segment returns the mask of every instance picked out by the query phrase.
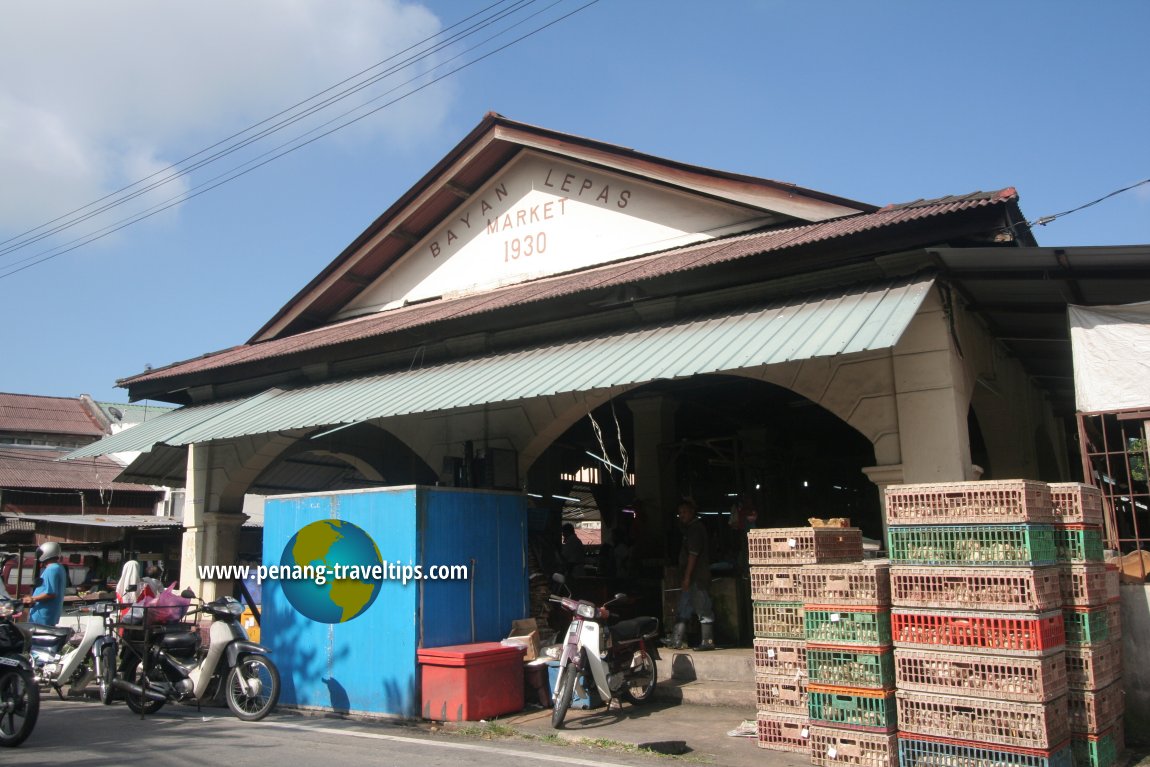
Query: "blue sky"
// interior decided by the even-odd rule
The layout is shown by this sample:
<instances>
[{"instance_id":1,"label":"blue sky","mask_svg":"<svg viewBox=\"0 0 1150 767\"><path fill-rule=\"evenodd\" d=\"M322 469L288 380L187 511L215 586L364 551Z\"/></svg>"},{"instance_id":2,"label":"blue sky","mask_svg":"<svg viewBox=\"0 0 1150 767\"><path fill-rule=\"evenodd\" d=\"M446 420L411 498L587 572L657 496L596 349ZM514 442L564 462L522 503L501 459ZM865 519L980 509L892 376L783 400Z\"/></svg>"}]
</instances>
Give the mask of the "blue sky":
<instances>
[{"instance_id":1,"label":"blue sky","mask_svg":"<svg viewBox=\"0 0 1150 767\"><path fill-rule=\"evenodd\" d=\"M247 154L197 170L138 201L19 249L0 244L0 347L5 351L0 391L127 401L114 381L144 370L243 343L306 283L490 112L692 164L783 181L876 204L1015 186L1028 219L1059 213L1150 177L1150 76L1145 41L1150 5L1142 0L907 2L601 0L574 15L344 129L210 191L67 253L52 249L190 190L293 135L286 132ZM203 0L194 4L12 0L0 25L0 241L18 236L193 154L493 4L491 0L399 4L390 0ZM1150 184L1035 229L1042 246L1150 243ZM493 43L448 62L479 37L439 53L435 62L452 68L584 5L585 0L536 0L511 16L524 24ZM407 68L362 101L419 73Z\"/></svg>"}]
</instances>

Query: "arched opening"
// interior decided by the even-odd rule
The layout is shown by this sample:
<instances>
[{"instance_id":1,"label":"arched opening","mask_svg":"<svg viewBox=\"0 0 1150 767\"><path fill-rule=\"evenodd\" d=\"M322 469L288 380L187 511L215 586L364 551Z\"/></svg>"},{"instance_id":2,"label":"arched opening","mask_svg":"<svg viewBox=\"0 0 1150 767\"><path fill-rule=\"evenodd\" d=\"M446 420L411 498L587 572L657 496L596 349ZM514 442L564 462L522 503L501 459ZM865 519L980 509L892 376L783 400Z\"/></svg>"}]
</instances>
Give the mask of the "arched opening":
<instances>
[{"instance_id":1,"label":"arched opening","mask_svg":"<svg viewBox=\"0 0 1150 767\"><path fill-rule=\"evenodd\" d=\"M259 495L268 495L345 490L411 484L434 484L437 476L415 452L387 431L371 424L361 424L300 440L283 452L258 475L246 492Z\"/></svg>"},{"instance_id":2,"label":"arched opening","mask_svg":"<svg viewBox=\"0 0 1150 767\"><path fill-rule=\"evenodd\" d=\"M703 376L681 381L661 381L635 388L592 410L558 437L529 469L527 487L546 518L536 529L556 546L560 521L574 523L590 554L590 574L610 581L590 587L603 593L634 589L636 580L660 581L666 567L677 563L679 534L674 515L679 498L690 497L698 504L711 541L714 575L735 574L745 566L745 538L730 525L732 508L742 493L758 511L754 527L807 526L809 518L844 517L877 542L882 536L881 510L877 488L861 470L876 463L872 442L828 410L786 388L758 380L729 376ZM636 470L636 454L645 449L636 436L636 416L631 404L653 398L670 403L671 425L657 446L659 469L667 488L657 509L635 504L653 496L650 477ZM643 539L632 546L639 555L622 574L614 553L614 529L617 525L642 538L661 535L657 545L643 546ZM624 577L631 580L615 583L608 579Z\"/></svg>"}]
</instances>

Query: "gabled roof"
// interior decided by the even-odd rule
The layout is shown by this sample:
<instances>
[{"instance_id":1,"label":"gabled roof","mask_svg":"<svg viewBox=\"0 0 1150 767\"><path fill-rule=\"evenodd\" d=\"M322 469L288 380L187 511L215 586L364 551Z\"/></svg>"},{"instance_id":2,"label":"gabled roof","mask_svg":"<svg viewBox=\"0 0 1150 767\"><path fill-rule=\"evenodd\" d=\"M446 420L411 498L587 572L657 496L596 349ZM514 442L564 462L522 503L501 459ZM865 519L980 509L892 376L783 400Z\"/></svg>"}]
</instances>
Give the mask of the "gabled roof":
<instances>
[{"instance_id":1,"label":"gabled roof","mask_svg":"<svg viewBox=\"0 0 1150 767\"><path fill-rule=\"evenodd\" d=\"M433 230L524 149L538 151L702 196L772 212L782 221L811 222L876 210L874 206L802 188L797 185L713 170L648 155L627 148L516 122L490 112L476 128L356 239L252 337L253 342L281 338L323 325Z\"/></svg>"},{"instance_id":2,"label":"gabled roof","mask_svg":"<svg viewBox=\"0 0 1150 767\"><path fill-rule=\"evenodd\" d=\"M839 258L847 258L853 245L879 236L883 242L894 242L900 233L907 233L916 246L936 244L940 241L922 233L924 227L936 236L948 221L960 226L966 213L999 208L1002 216L1017 215L1017 193L1012 189L900 205L812 224L782 227L709 241L618 262L466 296L436 300L372 314L274 340L253 342L119 380L118 385L147 388L151 397L182 384L181 378L249 366L273 360L311 362L303 356L345 344L418 330L431 335L444 324L523 307L608 288L635 285L759 257L781 274L791 274L813 266L813 262L797 258L793 252L832 242Z\"/></svg>"},{"instance_id":3,"label":"gabled roof","mask_svg":"<svg viewBox=\"0 0 1150 767\"><path fill-rule=\"evenodd\" d=\"M59 434L98 437L104 436L106 432L93 415L83 400L76 398L0 393L0 431L46 434Z\"/></svg>"}]
</instances>

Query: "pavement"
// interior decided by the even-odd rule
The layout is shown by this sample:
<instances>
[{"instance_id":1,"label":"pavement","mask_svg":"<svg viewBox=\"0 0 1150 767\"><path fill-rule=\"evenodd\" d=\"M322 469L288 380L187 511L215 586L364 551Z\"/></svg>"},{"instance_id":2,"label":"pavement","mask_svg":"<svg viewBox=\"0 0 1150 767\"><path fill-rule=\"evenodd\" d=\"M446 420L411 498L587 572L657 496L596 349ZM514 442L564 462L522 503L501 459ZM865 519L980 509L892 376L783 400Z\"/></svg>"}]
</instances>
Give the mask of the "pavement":
<instances>
[{"instance_id":1,"label":"pavement","mask_svg":"<svg viewBox=\"0 0 1150 767\"><path fill-rule=\"evenodd\" d=\"M561 730L551 728L551 710L539 707L495 719L491 724L514 730L516 734L536 738L554 737L577 743L590 741L589 745L636 747L681 757L694 763L721 765L726 767L807 767L810 763L809 755L758 748L756 737L740 737L727 735L745 720L755 720L755 707L711 706L686 704L656 700L642 707L626 703L611 709L604 707L588 710L570 709ZM474 723L445 724L447 730L464 726L475 727Z\"/></svg>"}]
</instances>

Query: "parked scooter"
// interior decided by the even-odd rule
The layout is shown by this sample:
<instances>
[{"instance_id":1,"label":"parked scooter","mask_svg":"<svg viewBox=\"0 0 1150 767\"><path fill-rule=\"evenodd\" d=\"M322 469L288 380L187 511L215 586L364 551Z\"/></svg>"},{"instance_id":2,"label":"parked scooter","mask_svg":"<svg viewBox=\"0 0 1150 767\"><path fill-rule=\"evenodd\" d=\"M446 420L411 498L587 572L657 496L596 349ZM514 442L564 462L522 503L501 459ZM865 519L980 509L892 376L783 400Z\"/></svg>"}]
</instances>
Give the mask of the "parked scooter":
<instances>
[{"instance_id":1,"label":"parked scooter","mask_svg":"<svg viewBox=\"0 0 1150 767\"><path fill-rule=\"evenodd\" d=\"M280 689L279 673L264 647L249 640L239 618L244 607L229 596L201 605L201 611L213 617L207 650L202 650L199 631L181 624L136 629L146 634L144 639L124 637L120 675L114 681L114 686L126 693L128 707L135 713L149 714L157 711L168 701L198 704L218 700L222 696L232 713L244 721L256 721L264 718L277 705Z\"/></svg>"},{"instance_id":2,"label":"parked scooter","mask_svg":"<svg viewBox=\"0 0 1150 767\"><path fill-rule=\"evenodd\" d=\"M657 682L657 650L654 641L659 629L659 620L653 617L639 617L620 621L611 625L605 624L611 616L608 606L626 598L626 594L618 594L600 608L590 602L557 595L548 597L574 615L567 631L560 660L551 721L554 728L560 728L570 706L577 677L588 673L602 699L609 702L621 695L634 704L643 704L652 699ZM565 587L563 576L556 574L554 580Z\"/></svg>"},{"instance_id":3,"label":"parked scooter","mask_svg":"<svg viewBox=\"0 0 1150 767\"><path fill-rule=\"evenodd\" d=\"M80 633L71 628L29 623L22 626L31 636L31 657L35 681L40 685L52 688L63 699L63 686L68 684L70 693L84 690L92 681L97 681L100 699L106 704L112 703L117 644L114 632L116 605L112 602L101 602L92 606L91 611L80 619Z\"/></svg>"},{"instance_id":4,"label":"parked scooter","mask_svg":"<svg viewBox=\"0 0 1150 767\"><path fill-rule=\"evenodd\" d=\"M17 626L13 619L17 603L7 599L0 599L0 746L11 747L18 746L30 735L38 718L40 698L39 688L34 681L31 664L28 655L30 648L30 639L27 633Z\"/></svg>"}]
</instances>

